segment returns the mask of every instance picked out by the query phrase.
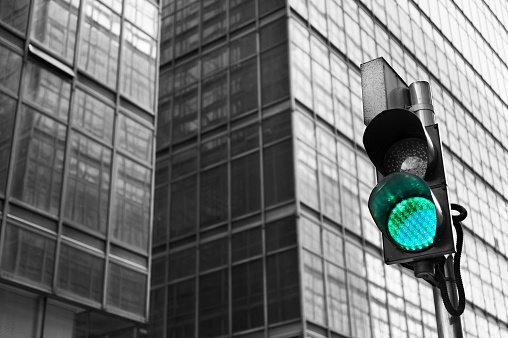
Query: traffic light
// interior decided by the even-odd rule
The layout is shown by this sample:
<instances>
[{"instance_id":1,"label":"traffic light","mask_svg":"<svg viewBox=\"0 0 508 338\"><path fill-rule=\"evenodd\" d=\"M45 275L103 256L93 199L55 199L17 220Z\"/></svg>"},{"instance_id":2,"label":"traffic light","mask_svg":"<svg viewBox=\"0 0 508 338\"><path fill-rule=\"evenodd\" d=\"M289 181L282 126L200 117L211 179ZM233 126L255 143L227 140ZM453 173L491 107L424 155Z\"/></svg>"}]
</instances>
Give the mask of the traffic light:
<instances>
[{"instance_id":1,"label":"traffic light","mask_svg":"<svg viewBox=\"0 0 508 338\"><path fill-rule=\"evenodd\" d=\"M454 245L451 227L451 220L438 126L434 124L424 127L419 117L409 110L396 108L383 111L373 118L365 130L363 141L367 153L378 172L378 183L370 195L368 206L374 221L383 234L385 264L406 263L430 259L454 252Z\"/></svg>"}]
</instances>

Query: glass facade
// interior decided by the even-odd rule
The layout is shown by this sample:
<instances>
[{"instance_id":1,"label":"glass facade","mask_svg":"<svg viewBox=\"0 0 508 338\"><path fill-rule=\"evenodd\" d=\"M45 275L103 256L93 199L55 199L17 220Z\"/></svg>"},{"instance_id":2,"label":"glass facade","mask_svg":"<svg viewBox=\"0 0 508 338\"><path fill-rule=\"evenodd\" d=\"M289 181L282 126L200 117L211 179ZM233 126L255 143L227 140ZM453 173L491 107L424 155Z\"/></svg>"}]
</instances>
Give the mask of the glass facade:
<instances>
[{"instance_id":1,"label":"glass facade","mask_svg":"<svg viewBox=\"0 0 508 338\"><path fill-rule=\"evenodd\" d=\"M404 0L269 0L227 1L161 0L161 47L158 115L150 331L152 337L427 337L437 337L432 291L427 283L414 278L408 270L383 264L380 234L367 209L367 198L376 182L375 172L361 144L364 131L359 64L382 55L408 84L417 80L429 81L433 91L436 116L441 129L451 201L465 205L470 215L465 222L465 240L462 270L468 303L462 321L465 337L508 336L507 305L508 232L500 226L508 220L508 90L503 80L508 78L507 4L498 0L480 2Z\"/></svg>"},{"instance_id":2,"label":"glass facade","mask_svg":"<svg viewBox=\"0 0 508 338\"><path fill-rule=\"evenodd\" d=\"M155 151L156 92L158 77L159 4L150 0L0 0L0 167L0 302L4 310L0 312L0 337L139 337L141 333L136 327L146 325L148 318L148 296L150 275L154 161Z\"/></svg>"}]
</instances>

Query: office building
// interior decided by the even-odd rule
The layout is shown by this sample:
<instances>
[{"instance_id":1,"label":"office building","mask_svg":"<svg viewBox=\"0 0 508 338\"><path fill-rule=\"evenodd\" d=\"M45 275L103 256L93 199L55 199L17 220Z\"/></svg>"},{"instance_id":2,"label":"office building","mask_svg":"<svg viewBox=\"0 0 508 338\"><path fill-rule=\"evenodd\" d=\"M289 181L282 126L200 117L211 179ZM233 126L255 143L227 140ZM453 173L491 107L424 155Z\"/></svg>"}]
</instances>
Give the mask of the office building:
<instances>
[{"instance_id":1,"label":"office building","mask_svg":"<svg viewBox=\"0 0 508 338\"><path fill-rule=\"evenodd\" d=\"M148 305L152 204L155 112L158 69L157 62L159 12L157 3L147 0L0 0L0 301L0 336L10 338L53 337L140 337L148 319Z\"/></svg>"},{"instance_id":2,"label":"office building","mask_svg":"<svg viewBox=\"0 0 508 338\"><path fill-rule=\"evenodd\" d=\"M508 8L504 1L342 0L240 0L218 1L161 1L161 40L150 330L151 337L437 337L432 288L407 270L383 264L380 234L367 211L367 200L375 181L374 170L361 144L364 130L359 65L382 55L408 84L417 80L429 81L433 90L435 111L443 140L451 202L463 204L470 212L465 222L465 240L462 269L468 303L462 321L465 337L500 337L508 335L508 231L502 226L508 222L508 145L507 38Z\"/></svg>"}]
</instances>

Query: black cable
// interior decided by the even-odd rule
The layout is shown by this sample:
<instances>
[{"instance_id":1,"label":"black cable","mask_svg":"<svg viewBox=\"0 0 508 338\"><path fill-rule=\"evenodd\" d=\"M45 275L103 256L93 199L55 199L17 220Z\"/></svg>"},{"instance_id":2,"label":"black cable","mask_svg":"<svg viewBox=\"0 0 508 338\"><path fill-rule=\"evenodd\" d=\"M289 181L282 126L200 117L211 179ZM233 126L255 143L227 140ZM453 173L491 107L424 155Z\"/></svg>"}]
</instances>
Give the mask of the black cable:
<instances>
[{"instance_id":1,"label":"black cable","mask_svg":"<svg viewBox=\"0 0 508 338\"><path fill-rule=\"evenodd\" d=\"M450 314L454 316L459 316L464 312L465 306L465 294L462 280L460 272L460 261L463 243L463 233L461 221L463 221L467 216L467 212L465 208L457 204L451 204L451 209L459 212L459 215L452 215L453 222L457 235L457 252L454 258L454 272L459 298L459 302L456 309L451 303L446 285L446 280L444 274L444 265L446 260L443 256L436 266L436 278L445 307Z\"/></svg>"}]
</instances>

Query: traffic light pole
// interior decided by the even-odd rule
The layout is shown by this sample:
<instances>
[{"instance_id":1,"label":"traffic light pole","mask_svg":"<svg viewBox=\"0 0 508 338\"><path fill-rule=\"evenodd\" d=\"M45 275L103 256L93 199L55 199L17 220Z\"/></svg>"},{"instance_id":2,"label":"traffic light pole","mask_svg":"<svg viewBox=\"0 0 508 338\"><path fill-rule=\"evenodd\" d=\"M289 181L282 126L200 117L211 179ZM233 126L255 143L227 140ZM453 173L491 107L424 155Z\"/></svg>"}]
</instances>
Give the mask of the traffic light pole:
<instances>
[{"instance_id":1,"label":"traffic light pole","mask_svg":"<svg viewBox=\"0 0 508 338\"><path fill-rule=\"evenodd\" d=\"M439 288L433 285L434 303L438 334L438 338L462 338L463 336L460 317L453 316L449 314L444 305ZM454 273L453 272L453 259L451 255L449 255L444 267L447 289L450 300L453 306L457 306L458 302L457 291Z\"/></svg>"}]
</instances>

